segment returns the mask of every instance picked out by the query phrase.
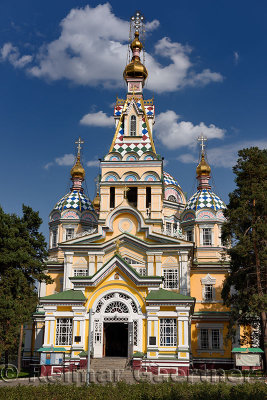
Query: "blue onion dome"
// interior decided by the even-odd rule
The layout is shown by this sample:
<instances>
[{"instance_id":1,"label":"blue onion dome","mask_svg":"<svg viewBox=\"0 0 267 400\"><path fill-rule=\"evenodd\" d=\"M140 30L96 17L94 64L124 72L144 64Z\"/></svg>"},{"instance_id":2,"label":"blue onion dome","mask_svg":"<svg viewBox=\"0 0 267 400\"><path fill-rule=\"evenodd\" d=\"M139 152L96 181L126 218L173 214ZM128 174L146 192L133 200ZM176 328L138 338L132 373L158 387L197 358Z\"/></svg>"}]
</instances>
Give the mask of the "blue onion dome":
<instances>
[{"instance_id":1,"label":"blue onion dome","mask_svg":"<svg viewBox=\"0 0 267 400\"><path fill-rule=\"evenodd\" d=\"M75 190L73 190L67 194L57 202L54 208L54 210L58 210L61 212L65 210L70 209L76 210L82 212L87 210L91 211L95 211L92 204L88 197L81 191Z\"/></svg>"},{"instance_id":2,"label":"blue onion dome","mask_svg":"<svg viewBox=\"0 0 267 400\"><path fill-rule=\"evenodd\" d=\"M163 170L163 174L164 184L167 185L172 185L176 186L180 188L180 186L176 179L171 176L171 175L164 171Z\"/></svg>"},{"instance_id":3,"label":"blue onion dome","mask_svg":"<svg viewBox=\"0 0 267 400\"><path fill-rule=\"evenodd\" d=\"M206 208L212 209L216 211L221 210L226 208L226 207L225 203L221 200L219 196L218 196L209 189L207 188L201 188L189 199L186 205L185 210L192 210L197 211L201 209Z\"/></svg>"}]
</instances>

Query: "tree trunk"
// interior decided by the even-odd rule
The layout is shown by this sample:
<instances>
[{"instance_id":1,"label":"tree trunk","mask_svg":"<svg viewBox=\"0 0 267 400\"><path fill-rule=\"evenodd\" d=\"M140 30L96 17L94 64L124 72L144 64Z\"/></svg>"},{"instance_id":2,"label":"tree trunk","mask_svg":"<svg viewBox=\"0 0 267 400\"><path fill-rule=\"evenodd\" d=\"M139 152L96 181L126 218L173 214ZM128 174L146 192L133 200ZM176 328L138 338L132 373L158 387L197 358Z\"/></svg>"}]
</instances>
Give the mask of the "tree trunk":
<instances>
[{"instance_id":1,"label":"tree trunk","mask_svg":"<svg viewBox=\"0 0 267 400\"><path fill-rule=\"evenodd\" d=\"M23 324L21 324L20 331L19 345L18 350L18 361L17 365L18 373L20 372L21 368L21 354L22 350L23 334Z\"/></svg>"}]
</instances>

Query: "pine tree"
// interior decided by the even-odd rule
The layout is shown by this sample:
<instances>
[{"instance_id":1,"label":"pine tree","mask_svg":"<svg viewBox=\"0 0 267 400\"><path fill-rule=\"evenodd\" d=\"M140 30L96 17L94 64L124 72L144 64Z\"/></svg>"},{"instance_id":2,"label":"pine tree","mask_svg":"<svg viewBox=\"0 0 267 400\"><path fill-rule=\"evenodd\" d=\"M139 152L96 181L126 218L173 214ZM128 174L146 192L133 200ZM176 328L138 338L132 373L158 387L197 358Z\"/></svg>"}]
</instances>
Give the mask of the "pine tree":
<instances>
[{"instance_id":1,"label":"pine tree","mask_svg":"<svg viewBox=\"0 0 267 400\"><path fill-rule=\"evenodd\" d=\"M265 368L267 364L267 326L266 322L267 296L267 274L266 257L267 205L266 201L267 185L267 150L261 150L255 146L251 148L240 150L237 163L233 168L237 188L229 196L230 200L227 208L224 213L227 220L222 229L222 238L225 244L232 246L227 250L230 257L230 272L224 283L222 294L225 304L231 308L230 331L234 334L237 325L250 326L256 321L261 321L261 330L260 345L264 348L265 358ZM249 341L249 334L244 334L243 341Z\"/></svg>"},{"instance_id":2,"label":"pine tree","mask_svg":"<svg viewBox=\"0 0 267 400\"><path fill-rule=\"evenodd\" d=\"M36 281L42 281L51 282L51 278L44 273L44 266L43 261L48 255L44 236L39 231L42 221L37 212L33 211L30 207L23 205L23 215L21 218L14 214L6 214L0 207L0 358L4 353L6 365L8 362L8 354L12 351L17 348L18 340L22 324L30 320L31 315L35 310L38 300L36 288Z\"/></svg>"}]
</instances>

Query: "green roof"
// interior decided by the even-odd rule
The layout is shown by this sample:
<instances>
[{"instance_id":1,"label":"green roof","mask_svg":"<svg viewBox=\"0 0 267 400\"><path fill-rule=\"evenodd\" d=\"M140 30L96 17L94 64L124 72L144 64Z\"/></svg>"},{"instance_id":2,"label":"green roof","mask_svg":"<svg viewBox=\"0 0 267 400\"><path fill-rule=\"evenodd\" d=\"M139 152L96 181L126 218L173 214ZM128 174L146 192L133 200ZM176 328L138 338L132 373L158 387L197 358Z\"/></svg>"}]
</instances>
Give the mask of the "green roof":
<instances>
[{"instance_id":1,"label":"green roof","mask_svg":"<svg viewBox=\"0 0 267 400\"><path fill-rule=\"evenodd\" d=\"M233 348L232 351L234 353L239 353L237 352L244 353L264 353L262 349L260 348L241 348L235 347L237 348Z\"/></svg>"},{"instance_id":2,"label":"green roof","mask_svg":"<svg viewBox=\"0 0 267 400\"><path fill-rule=\"evenodd\" d=\"M78 354L80 357L87 357L88 355L88 351L84 351L84 349L82 352Z\"/></svg>"},{"instance_id":3,"label":"green roof","mask_svg":"<svg viewBox=\"0 0 267 400\"><path fill-rule=\"evenodd\" d=\"M57 347L59 348L51 347L42 347L40 348L36 351L41 352L63 352L67 350L63 347Z\"/></svg>"},{"instance_id":4,"label":"green roof","mask_svg":"<svg viewBox=\"0 0 267 400\"><path fill-rule=\"evenodd\" d=\"M86 298L81 290L75 290L71 289L73 290L69 290L61 292L47 296L41 298L41 300L68 300L85 301L86 299Z\"/></svg>"},{"instance_id":5,"label":"green roof","mask_svg":"<svg viewBox=\"0 0 267 400\"><path fill-rule=\"evenodd\" d=\"M155 290L151 290L150 292L146 298L146 300L195 300L195 298L194 297L188 296L175 292L163 289L159 288L161 289Z\"/></svg>"}]
</instances>

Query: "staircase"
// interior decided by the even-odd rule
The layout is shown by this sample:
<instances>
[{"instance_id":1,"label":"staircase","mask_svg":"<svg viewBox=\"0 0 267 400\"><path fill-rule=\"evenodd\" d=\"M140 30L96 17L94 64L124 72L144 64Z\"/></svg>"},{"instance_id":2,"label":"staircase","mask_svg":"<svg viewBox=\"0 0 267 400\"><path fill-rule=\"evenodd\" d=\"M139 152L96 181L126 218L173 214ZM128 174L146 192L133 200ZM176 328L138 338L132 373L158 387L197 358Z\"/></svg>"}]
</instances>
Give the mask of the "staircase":
<instances>
[{"instance_id":1,"label":"staircase","mask_svg":"<svg viewBox=\"0 0 267 400\"><path fill-rule=\"evenodd\" d=\"M128 358L116 357L105 357L103 358L99 358L91 359L90 372L90 382L99 383L117 382L123 380L129 383L134 383L136 382L134 378L133 372L131 368L130 363Z\"/></svg>"}]
</instances>

